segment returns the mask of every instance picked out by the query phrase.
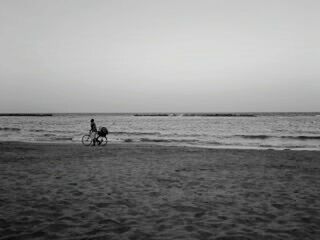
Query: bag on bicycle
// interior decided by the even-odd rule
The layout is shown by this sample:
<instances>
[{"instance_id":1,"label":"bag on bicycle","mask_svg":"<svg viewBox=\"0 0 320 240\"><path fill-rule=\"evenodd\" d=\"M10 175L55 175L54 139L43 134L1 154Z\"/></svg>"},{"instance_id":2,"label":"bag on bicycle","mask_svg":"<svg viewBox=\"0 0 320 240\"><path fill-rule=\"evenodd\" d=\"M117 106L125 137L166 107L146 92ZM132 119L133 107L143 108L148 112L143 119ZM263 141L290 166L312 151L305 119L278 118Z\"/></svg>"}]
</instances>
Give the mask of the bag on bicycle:
<instances>
[{"instance_id":1,"label":"bag on bicycle","mask_svg":"<svg viewBox=\"0 0 320 240\"><path fill-rule=\"evenodd\" d=\"M109 133L106 127L102 127L99 132L99 135L103 137L104 137Z\"/></svg>"}]
</instances>

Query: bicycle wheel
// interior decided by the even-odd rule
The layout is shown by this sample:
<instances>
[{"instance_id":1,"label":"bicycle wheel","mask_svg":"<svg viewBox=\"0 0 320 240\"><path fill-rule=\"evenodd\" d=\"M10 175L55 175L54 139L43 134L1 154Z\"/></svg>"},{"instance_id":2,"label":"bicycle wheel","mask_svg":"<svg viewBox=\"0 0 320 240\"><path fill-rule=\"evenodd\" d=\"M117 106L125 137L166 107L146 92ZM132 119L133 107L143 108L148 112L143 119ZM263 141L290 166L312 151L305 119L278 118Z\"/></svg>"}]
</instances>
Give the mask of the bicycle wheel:
<instances>
[{"instance_id":1,"label":"bicycle wheel","mask_svg":"<svg viewBox=\"0 0 320 240\"><path fill-rule=\"evenodd\" d=\"M82 138L82 144L86 146L90 146L91 145L93 141L90 135L84 135Z\"/></svg>"}]
</instances>

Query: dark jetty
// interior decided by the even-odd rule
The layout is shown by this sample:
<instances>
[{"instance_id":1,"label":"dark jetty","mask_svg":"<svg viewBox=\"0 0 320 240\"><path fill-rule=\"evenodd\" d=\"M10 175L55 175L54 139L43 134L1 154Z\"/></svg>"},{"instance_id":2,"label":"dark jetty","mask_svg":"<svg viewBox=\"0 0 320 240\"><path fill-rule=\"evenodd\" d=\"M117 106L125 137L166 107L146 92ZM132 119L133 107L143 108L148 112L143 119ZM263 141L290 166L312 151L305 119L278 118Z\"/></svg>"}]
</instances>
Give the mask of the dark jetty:
<instances>
[{"instance_id":1,"label":"dark jetty","mask_svg":"<svg viewBox=\"0 0 320 240\"><path fill-rule=\"evenodd\" d=\"M143 117L141 116L156 117L165 117L174 116L178 116L175 114L161 113L157 113L155 114L134 114L134 116Z\"/></svg>"},{"instance_id":2,"label":"dark jetty","mask_svg":"<svg viewBox=\"0 0 320 240\"><path fill-rule=\"evenodd\" d=\"M173 117L177 116L190 117L229 117L256 117L256 115L250 114L241 114L223 113L219 114L213 113L187 113L183 114L169 113L145 113L141 114L134 114L134 116L143 117L141 116L156 117Z\"/></svg>"},{"instance_id":3,"label":"dark jetty","mask_svg":"<svg viewBox=\"0 0 320 240\"><path fill-rule=\"evenodd\" d=\"M0 116L6 116L21 117L25 116L36 117L40 117L53 116L53 114L41 114L25 113L12 113L6 114L8 113L1 114L0 112Z\"/></svg>"},{"instance_id":4,"label":"dark jetty","mask_svg":"<svg viewBox=\"0 0 320 240\"><path fill-rule=\"evenodd\" d=\"M191 117L195 117L199 116L204 117L256 117L255 115L251 114L217 114L205 113L201 114L197 113L190 113L186 114L183 114L183 116Z\"/></svg>"}]
</instances>

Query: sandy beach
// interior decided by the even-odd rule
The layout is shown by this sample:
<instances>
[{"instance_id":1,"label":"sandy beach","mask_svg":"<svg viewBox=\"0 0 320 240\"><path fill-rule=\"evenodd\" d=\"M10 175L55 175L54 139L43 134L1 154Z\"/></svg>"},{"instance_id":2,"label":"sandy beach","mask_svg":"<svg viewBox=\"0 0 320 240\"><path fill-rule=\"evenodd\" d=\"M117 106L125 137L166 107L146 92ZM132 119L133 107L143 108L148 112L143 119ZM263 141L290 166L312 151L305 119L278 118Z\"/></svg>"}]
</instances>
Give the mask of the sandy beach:
<instances>
[{"instance_id":1,"label":"sandy beach","mask_svg":"<svg viewBox=\"0 0 320 240\"><path fill-rule=\"evenodd\" d=\"M235 150L156 146L152 145L114 144L103 147L84 147L79 144L47 144L3 142L0 146L0 239L128 239L132 240L149 239L312 239L320 239L320 153L311 151Z\"/></svg>"}]
</instances>

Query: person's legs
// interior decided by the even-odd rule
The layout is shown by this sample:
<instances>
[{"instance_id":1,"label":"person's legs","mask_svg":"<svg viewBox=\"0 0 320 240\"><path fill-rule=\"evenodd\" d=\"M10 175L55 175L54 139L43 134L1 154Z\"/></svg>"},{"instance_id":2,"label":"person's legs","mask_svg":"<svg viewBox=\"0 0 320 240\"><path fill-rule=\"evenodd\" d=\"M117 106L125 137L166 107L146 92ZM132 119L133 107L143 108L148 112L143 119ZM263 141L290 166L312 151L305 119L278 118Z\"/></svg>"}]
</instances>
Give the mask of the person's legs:
<instances>
[{"instance_id":1,"label":"person's legs","mask_svg":"<svg viewBox=\"0 0 320 240\"><path fill-rule=\"evenodd\" d=\"M96 132L92 132L91 135L92 140L93 138L93 145L94 147L96 143L97 133Z\"/></svg>"},{"instance_id":2,"label":"person's legs","mask_svg":"<svg viewBox=\"0 0 320 240\"><path fill-rule=\"evenodd\" d=\"M96 141L98 144L99 146L101 144L100 140L99 142L100 132L98 131L96 135Z\"/></svg>"}]
</instances>

